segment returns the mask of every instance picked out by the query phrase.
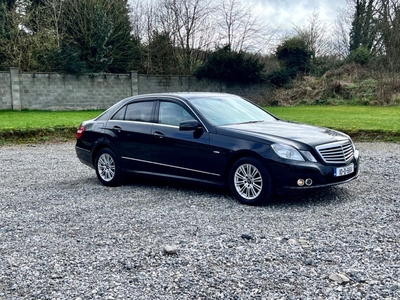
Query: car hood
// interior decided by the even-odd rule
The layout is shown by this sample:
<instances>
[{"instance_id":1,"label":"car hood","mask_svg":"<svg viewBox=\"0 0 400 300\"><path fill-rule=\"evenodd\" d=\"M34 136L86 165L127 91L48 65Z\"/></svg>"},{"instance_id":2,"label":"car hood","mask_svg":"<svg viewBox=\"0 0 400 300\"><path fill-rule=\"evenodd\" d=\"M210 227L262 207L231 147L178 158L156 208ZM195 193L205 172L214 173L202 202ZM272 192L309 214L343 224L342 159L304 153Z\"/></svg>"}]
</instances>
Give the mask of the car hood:
<instances>
[{"instance_id":1,"label":"car hood","mask_svg":"<svg viewBox=\"0 0 400 300\"><path fill-rule=\"evenodd\" d=\"M261 122L226 125L219 127L217 131L221 134L237 133L241 133L259 138L275 141L283 138L284 139L307 144L311 146L350 139L346 134L327 128L291 122L277 120L275 121L269 121Z\"/></svg>"}]
</instances>

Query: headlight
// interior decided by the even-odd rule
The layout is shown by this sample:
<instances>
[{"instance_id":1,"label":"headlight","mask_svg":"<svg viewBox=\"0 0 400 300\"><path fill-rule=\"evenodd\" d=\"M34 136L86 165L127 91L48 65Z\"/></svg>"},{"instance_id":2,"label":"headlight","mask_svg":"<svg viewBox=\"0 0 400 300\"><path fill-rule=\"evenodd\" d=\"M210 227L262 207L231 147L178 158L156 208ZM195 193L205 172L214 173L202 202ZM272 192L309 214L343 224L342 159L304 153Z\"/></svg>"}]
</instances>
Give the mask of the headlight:
<instances>
[{"instance_id":1,"label":"headlight","mask_svg":"<svg viewBox=\"0 0 400 300\"><path fill-rule=\"evenodd\" d=\"M280 157L286 159L300 161L305 161L305 160L299 152L293 147L287 145L279 144L272 144L271 146L275 153Z\"/></svg>"}]
</instances>

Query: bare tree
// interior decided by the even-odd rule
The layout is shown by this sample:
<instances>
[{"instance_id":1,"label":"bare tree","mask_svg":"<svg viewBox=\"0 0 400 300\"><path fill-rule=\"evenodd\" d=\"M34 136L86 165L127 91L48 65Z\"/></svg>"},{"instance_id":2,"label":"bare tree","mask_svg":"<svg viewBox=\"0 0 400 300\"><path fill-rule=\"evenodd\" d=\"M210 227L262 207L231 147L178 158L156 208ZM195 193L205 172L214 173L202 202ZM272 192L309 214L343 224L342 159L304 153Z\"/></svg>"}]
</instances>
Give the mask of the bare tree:
<instances>
[{"instance_id":1,"label":"bare tree","mask_svg":"<svg viewBox=\"0 0 400 300\"><path fill-rule=\"evenodd\" d=\"M57 45L59 48L61 46L61 42L62 38L61 33L61 19L64 7L64 1L62 0L43 0L43 7L46 11L47 19L48 27L47 25L47 30L51 30L53 33L55 37Z\"/></svg>"},{"instance_id":2,"label":"bare tree","mask_svg":"<svg viewBox=\"0 0 400 300\"><path fill-rule=\"evenodd\" d=\"M139 69L147 74L151 74L156 73L153 67L152 58L152 54L151 43L153 39L154 33L157 32L156 17L155 13L156 7L152 1L132 0L130 2L131 11L130 14L131 23L132 23L133 36L140 40L143 52L140 58L140 64Z\"/></svg>"},{"instance_id":3,"label":"bare tree","mask_svg":"<svg viewBox=\"0 0 400 300\"><path fill-rule=\"evenodd\" d=\"M157 19L158 25L162 28L161 32L168 32L173 42L181 50L176 54L180 56L182 62L182 70L183 74L191 74L198 58L199 50L208 49L210 41L209 37L212 32L212 23L209 18L212 13L212 5L211 0L161 0L157 9Z\"/></svg>"},{"instance_id":4,"label":"bare tree","mask_svg":"<svg viewBox=\"0 0 400 300\"><path fill-rule=\"evenodd\" d=\"M397 69L400 69L400 38L399 34L400 30L400 3L396 0L380 0L376 10L379 14L379 28L381 33L382 43L384 50L384 54L386 54L388 62Z\"/></svg>"},{"instance_id":5,"label":"bare tree","mask_svg":"<svg viewBox=\"0 0 400 300\"><path fill-rule=\"evenodd\" d=\"M196 67L204 61L206 52L215 49L215 46L223 46L229 44L232 50L258 53L267 51L275 35L276 30L272 30L269 26L265 25L260 15L256 15L254 7L238 0L221 0L215 3L210 0L155 0L151 1L130 0L132 11L131 20L133 24L134 35L140 36L142 43L146 50L146 56L143 62L147 73L153 73L160 69L159 59L155 63L155 57L160 57L160 48L152 41L165 42L164 55L170 57L171 63L176 64L175 71L184 74L191 74ZM168 37L174 47L169 46ZM173 69L164 67L164 69Z\"/></svg>"},{"instance_id":6,"label":"bare tree","mask_svg":"<svg viewBox=\"0 0 400 300\"><path fill-rule=\"evenodd\" d=\"M150 6L149 2L138 0L131 0L129 1L130 9L130 20L132 24L132 35L142 40L146 34L147 30L146 27L147 23L147 19L150 14L151 17L152 13L148 14L148 7Z\"/></svg>"},{"instance_id":7,"label":"bare tree","mask_svg":"<svg viewBox=\"0 0 400 300\"><path fill-rule=\"evenodd\" d=\"M316 57L326 56L331 54L331 41L328 35L331 29L328 25L320 20L318 11L314 10L308 17L308 25L303 26L301 27L295 26L294 29L298 36L306 42L309 49L312 53L313 59L314 61Z\"/></svg>"},{"instance_id":8,"label":"bare tree","mask_svg":"<svg viewBox=\"0 0 400 300\"><path fill-rule=\"evenodd\" d=\"M332 50L333 55L340 59L345 59L349 54L349 34L351 23L351 17L349 13L350 10L343 9L339 9L338 16L334 23L333 27Z\"/></svg>"},{"instance_id":9,"label":"bare tree","mask_svg":"<svg viewBox=\"0 0 400 300\"><path fill-rule=\"evenodd\" d=\"M260 14L256 13L255 4L251 5L247 2L236 0L220 0L216 12L217 13L216 18L219 31L219 35L218 42L219 46L229 45L232 50L238 51L257 52L255 53L265 52L275 36L277 29L273 30L269 25L265 24Z\"/></svg>"}]
</instances>

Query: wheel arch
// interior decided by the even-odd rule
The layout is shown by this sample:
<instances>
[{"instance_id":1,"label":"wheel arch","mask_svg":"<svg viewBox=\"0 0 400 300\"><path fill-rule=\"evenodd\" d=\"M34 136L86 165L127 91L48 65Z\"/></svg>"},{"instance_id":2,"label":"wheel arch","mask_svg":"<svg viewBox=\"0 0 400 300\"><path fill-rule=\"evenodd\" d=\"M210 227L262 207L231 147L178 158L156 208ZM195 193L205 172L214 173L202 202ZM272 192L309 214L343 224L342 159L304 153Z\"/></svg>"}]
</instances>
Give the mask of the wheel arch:
<instances>
[{"instance_id":1,"label":"wheel arch","mask_svg":"<svg viewBox=\"0 0 400 300\"><path fill-rule=\"evenodd\" d=\"M110 143L106 142L98 142L100 143L96 143L92 150L92 163L94 167L95 165L95 161L99 151L102 149L108 148L114 152L118 160L120 158L119 151L113 146Z\"/></svg>"},{"instance_id":2,"label":"wheel arch","mask_svg":"<svg viewBox=\"0 0 400 300\"><path fill-rule=\"evenodd\" d=\"M226 165L226 167L224 171L225 185L229 186L229 174L232 167L234 163L238 160L242 158L249 157L251 157L258 160L262 163L263 163L267 160L259 154L253 151L247 150L237 151L232 157L230 157ZM270 167L267 162L267 164L263 164L267 170L271 175L271 178L274 182L274 179L271 173Z\"/></svg>"}]
</instances>

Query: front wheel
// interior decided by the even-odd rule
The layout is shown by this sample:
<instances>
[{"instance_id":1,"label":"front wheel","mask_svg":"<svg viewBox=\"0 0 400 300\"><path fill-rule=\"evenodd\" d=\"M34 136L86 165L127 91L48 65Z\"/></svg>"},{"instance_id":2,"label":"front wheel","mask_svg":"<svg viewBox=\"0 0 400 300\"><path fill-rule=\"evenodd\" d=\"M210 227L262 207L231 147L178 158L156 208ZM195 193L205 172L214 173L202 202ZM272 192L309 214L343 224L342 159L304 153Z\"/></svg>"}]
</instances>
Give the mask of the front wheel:
<instances>
[{"instance_id":1,"label":"front wheel","mask_svg":"<svg viewBox=\"0 0 400 300\"><path fill-rule=\"evenodd\" d=\"M273 195L272 181L268 171L257 159L250 157L245 157L236 161L230 170L229 181L231 191L234 195L241 203L249 205L260 205L264 204L272 199Z\"/></svg>"},{"instance_id":2,"label":"front wheel","mask_svg":"<svg viewBox=\"0 0 400 300\"><path fill-rule=\"evenodd\" d=\"M121 173L117 158L114 152L107 148L102 148L98 153L96 157L95 164L96 175L101 183L106 186L117 186L121 184Z\"/></svg>"}]
</instances>

